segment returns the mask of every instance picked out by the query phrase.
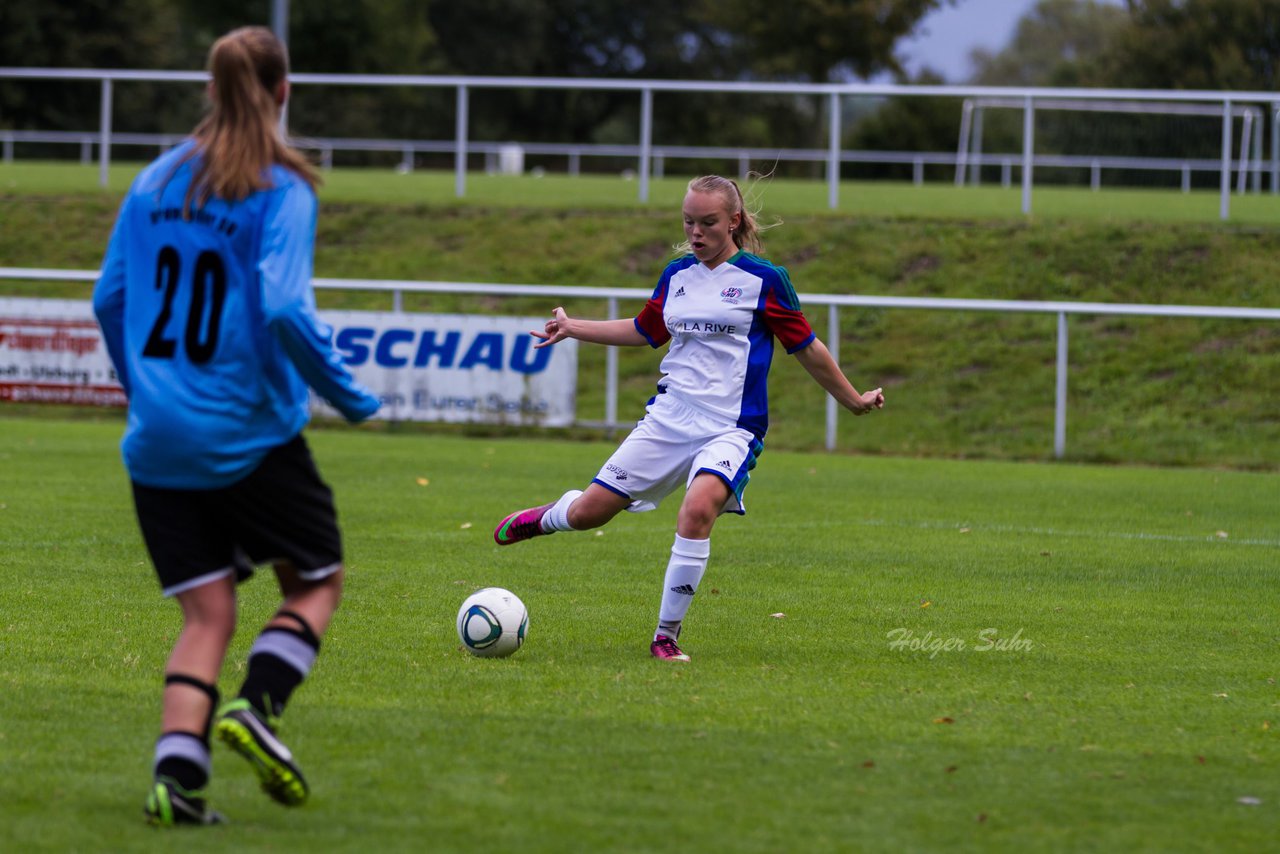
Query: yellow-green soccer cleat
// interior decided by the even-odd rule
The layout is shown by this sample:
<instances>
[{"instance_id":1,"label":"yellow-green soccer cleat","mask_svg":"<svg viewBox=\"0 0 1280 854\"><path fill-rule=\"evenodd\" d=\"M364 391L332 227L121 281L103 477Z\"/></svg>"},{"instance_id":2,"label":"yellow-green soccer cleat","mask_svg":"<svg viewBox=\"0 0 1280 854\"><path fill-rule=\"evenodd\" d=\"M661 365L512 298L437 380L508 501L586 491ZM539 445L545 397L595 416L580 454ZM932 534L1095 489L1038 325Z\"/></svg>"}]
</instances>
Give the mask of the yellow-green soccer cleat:
<instances>
[{"instance_id":1,"label":"yellow-green soccer cleat","mask_svg":"<svg viewBox=\"0 0 1280 854\"><path fill-rule=\"evenodd\" d=\"M225 816L208 808L204 800L195 793L186 791L170 778L161 777L156 779L147 797L143 812L148 823L156 826L167 827L178 825L209 825L225 823Z\"/></svg>"},{"instance_id":2,"label":"yellow-green soccer cleat","mask_svg":"<svg viewBox=\"0 0 1280 854\"><path fill-rule=\"evenodd\" d=\"M273 729L261 719L247 699L239 698L224 705L219 711L215 732L220 739L249 762L257 775L264 791L273 799L286 806L299 806L308 799L309 788L289 749L277 738Z\"/></svg>"}]
</instances>

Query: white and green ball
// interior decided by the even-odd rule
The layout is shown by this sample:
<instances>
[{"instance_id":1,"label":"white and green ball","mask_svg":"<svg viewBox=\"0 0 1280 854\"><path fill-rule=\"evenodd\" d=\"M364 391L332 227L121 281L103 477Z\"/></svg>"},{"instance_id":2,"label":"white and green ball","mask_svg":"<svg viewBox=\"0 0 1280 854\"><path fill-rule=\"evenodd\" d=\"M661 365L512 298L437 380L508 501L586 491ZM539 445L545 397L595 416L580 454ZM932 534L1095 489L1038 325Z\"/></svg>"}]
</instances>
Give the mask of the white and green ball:
<instances>
[{"instance_id":1,"label":"white and green ball","mask_svg":"<svg viewBox=\"0 0 1280 854\"><path fill-rule=\"evenodd\" d=\"M464 647L472 654L482 657L504 657L510 655L520 648L525 639L528 626L528 612L522 601L510 591L502 588L490 587L475 592L462 603L457 618L458 635Z\"/></svg>"}]
</instances>

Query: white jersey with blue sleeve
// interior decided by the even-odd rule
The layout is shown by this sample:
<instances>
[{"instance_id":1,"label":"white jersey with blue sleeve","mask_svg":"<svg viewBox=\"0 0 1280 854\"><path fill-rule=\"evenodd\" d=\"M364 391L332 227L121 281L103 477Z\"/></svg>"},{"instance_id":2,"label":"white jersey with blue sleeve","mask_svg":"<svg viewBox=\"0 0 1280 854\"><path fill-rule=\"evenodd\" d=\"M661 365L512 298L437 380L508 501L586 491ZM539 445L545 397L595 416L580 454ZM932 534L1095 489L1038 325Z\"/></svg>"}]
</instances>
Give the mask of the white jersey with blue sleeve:
<instances>
[{"instance_id":1,"label":"white jersey with blue sleeve","mask_svg":"<svg viewBox=\"0 0 1280 854\"><path fill-rule=\"evenodd\" d=\"M213 198L184 217L184 205L198 156L190 140L156 160L136 178L122 205L94 294L94 306L113 364L129 398L128 422L122 445L125 464L132 479L147 486L178 489L211 489L229 485L252 473L268 451L291 440L309 420L309 385L351 421L363 420L378 409L378 399L355 383L332 344L331 330L317 318L311 281L317 206L314 192L298 175L278 165L270 171L271 187L235 203Z\"/></svg>"},{"instance_id":2,"label":"white jersey with blue sleeve","mask_svg":"<svg viewBox=\"0 0 1280 854\"><path fill-rule=\"evenodd\" d=\"M789 354L808 347L816 337L804 315L786 269L742 250L723 263L711 269L689 254L667 265L650 300L634 321L637 329L653 348L670 341L670 348L661 363L660 391L671 394L689 406L762 438L768 429L768 380L775 336Z\"/></svg>"}]
</instances>

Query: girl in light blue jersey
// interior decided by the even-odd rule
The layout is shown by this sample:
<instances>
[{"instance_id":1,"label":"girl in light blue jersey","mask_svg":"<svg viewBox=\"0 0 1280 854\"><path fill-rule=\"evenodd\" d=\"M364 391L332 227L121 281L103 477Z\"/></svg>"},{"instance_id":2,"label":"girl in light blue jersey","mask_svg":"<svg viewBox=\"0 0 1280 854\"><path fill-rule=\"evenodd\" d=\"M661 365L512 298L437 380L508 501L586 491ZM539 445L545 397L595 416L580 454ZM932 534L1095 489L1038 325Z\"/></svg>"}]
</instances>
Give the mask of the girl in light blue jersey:
<instances>
[{"instance_id":1,"label":"girl in light blue jersey","mask_svg":"<svg viewBox=\"0 0 1280 854\"><path fill-rule=\"evenodd\" d=\"M709 560L711 527L722 512L744 513L743 492L760 452L768 422L767 379L776 339L842 405L858 416L884 407L882 389L857 392L805 319L786 270L763 259L758 226L735 181L714 175L691 180L682 206L687 253L666 266L651 299L636 318L604 321L579 320L557 307L538 337L542 348L567 338L608 345L671 345L661 364L662 378L642 420L584 490L569 490L556 502L510 514L494 530L494 541L505 546L548 533L590 529L604 524L621 512L650 510L677 488L685 486L650 653L658 659L689 661L676 640Z\"/></svg>"},{"instance_id":2,"label":"girl in light blue jersey","mask_svg":"<svg viewBox=\"0 0 1280 854\"><path fill-rule=\"evenodd\" d=\"M123 202L94 294L94 306L112 362L130 403L122 447L141 530L165 595L178 599L184 623L165 668L162 723L145 815L154 825L211 824L223 819L205 804L211 730L250 762L269 796L289 806L304 803L310 791L290 752L275 735L277 720L291 694L308 674L341 595L343 572L341 539L331 492L321 479L301 432L308 419L309 385L353 423L370 417L379 400L354 382L331 343L331 330L318 319L310 283L316 221L316 172L282 137L278 122L289 91L286 48L268 29L243 27L220 38L210 50L209 110L189 139L151 164L136 179ZM272 563L284 600L250 650L246 676L237 698L219 709L216 683L236 624L236 585L260 563Z\"/></svg>"}]
</instances>

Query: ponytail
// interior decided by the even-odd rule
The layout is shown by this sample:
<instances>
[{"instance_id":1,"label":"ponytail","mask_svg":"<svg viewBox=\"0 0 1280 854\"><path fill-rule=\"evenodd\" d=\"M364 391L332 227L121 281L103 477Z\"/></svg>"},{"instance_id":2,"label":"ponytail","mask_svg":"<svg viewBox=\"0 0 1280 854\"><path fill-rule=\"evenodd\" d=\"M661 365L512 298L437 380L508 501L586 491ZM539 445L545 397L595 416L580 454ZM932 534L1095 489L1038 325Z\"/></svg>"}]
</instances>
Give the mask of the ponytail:
<instances>
[{"instance_id":1,"label":"ponytail","mask_svg":"<svg viewBox=\"0 0 1280 854\"><path fill-rule=\"evenodd\" d=\"M288 145L279 127L280 106L275 97L288 76L287 50L271 31L261 27L243 27L218 38L210 51L208 64L212 79L209 110L193 132L196 145L190 157L200 156L184 203L184 215L189 216L192 202L202 208L212 196L228 201L241 201L254 192L272 187L268 170L276 163L294 172L313 189L320 183L318 173L302 154Z\"/></svg>"}]
</instances>

